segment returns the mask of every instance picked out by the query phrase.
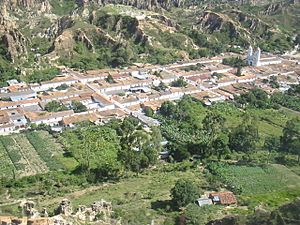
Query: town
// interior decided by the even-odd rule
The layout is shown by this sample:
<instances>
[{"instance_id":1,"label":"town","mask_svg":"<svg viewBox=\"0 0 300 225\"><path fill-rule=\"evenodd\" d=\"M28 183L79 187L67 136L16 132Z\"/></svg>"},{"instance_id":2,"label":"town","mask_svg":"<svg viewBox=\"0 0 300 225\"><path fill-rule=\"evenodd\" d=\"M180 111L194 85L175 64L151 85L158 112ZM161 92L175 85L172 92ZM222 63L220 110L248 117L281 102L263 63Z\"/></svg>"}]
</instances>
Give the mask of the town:
<instances>
[{"instance_id":1,"label":"town","mask_svg":"<svg viewBox=\"0 0 300 225\"><path fill-rule=\"evenodd\" d=\"M0 134L4 135L24 130L37 125L49 125L53 131L60 131L66 127L74 127L78 122L89 121L96 124L104 123L113 118L123 118L129 115L136 117L147 126L158 126L160 122L143 114L146 108L150 108L155 112L164 101L178 100L185 95L189 95L201 101L206 105L210 105L215 102L227 100L255 88L260 88L269 94L280 91L284 92L289 89L290 85L299 84L300 78L300 64L298 60L284 55L280 56L261 53L260 49L255 50L250 46L247 55L240 55L232 53L225 54L221 56L187 61L182 61L167 65L154 65L136 64L132 67L121 69L105 69L80 72L65 68L61 69L61 74L52 80L39 83L29 84L15 80L7 80L8 86L0 89ZM226 64L225 60L231 58L242 59L247 65L241 68ZM278 85L274 86L269 82L275 79Z\"/></svg>"}]
</instances>

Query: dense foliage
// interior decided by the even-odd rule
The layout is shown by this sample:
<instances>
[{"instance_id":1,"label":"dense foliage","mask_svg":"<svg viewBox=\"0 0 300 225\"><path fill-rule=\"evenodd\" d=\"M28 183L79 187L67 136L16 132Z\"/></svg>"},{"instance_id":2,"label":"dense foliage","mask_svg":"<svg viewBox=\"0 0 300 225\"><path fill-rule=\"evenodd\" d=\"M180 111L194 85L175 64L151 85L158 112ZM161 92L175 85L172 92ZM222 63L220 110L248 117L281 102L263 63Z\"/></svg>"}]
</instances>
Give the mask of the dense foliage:
<instances>
[{"instance_id":1,"label":"dense foliage","mask_svg":"<svg viewBox=\"0 0 300 225\"><path fill-rule=\"evenodd\" d=\"M181 179L176 182L174 187L171 189L171 193L172 199L174 203L177 207L183 207L191 203L195 202L196 199L199 198L200 191L196 184L192 181L183 179L181 181Z\"/></svg>"}]
</instances>

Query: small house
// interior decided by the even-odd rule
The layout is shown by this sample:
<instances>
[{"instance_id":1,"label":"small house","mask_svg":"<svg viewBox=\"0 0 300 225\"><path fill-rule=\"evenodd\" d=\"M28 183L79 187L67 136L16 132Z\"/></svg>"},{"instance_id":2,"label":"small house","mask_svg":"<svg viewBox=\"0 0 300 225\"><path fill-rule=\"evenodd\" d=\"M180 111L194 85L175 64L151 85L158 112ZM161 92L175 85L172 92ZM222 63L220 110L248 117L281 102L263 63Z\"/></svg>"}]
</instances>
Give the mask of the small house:
<instances>
[{"instance_id":1,"label":"small house","mask_svg":"<svg viewBox=\"0 0 300 225\"><path fill-rule=\"evenodd\" d=\"M228 205L237 204L237 201L235 195L231 192L214 192L209 194L209 198L211 199L214 204Z\"/></svg>"}]
</instances>

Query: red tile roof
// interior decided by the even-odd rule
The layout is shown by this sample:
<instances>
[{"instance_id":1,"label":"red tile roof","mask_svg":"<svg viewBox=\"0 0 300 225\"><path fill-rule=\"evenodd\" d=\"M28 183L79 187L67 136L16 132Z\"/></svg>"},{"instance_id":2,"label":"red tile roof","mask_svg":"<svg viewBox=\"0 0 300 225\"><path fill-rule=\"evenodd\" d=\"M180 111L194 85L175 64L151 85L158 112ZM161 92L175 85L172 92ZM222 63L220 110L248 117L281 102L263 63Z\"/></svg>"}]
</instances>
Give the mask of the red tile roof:
<instances>
[{"instance_id":1,"label":"red tile roof","mask_svg":"<svg viewBox=\"0 0 300 225\"><path fill-rule=\"evenodd\" d=\"M213 202L215 203L219 203L223 205L227 205L236 204L237 202L235 195L231 192L213 192L215 193L210 193L209 196L211 198L213 198ZM218 199L220 200L215 200Z\"/></svg>"}]
</instances>

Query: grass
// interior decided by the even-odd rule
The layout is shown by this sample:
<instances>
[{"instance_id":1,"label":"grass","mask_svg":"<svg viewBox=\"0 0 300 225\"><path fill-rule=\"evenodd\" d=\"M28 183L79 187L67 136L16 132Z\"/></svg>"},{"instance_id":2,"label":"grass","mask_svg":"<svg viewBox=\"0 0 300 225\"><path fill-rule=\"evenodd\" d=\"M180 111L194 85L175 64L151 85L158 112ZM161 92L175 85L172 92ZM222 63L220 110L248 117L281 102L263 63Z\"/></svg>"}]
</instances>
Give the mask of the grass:
<instances>
[{"instance_id":1,"label":"grass","mask_svg":"<svg viewBox=\"0 0 300 225\"><path fill-rule=\"evenodd\" d=\"M13 170L15 170L15 169L11 160L4 147L0 141L0 173L0 177L12 177L13 175Z\"/></svg>"},{"instance_id":2,"label":"grass","mask_svg":"<svg viewBox=\"0 0 300 225\"><path fill-rule=\"evenodd\" d=\"M161 166L157 169L152 170L137 176L130 175L129 177L123 179L116 183L107 183L80 194L81 195L76 194L65 197L72 199L72 203L75 207L82 204L89 205L95 201L103 199L107 201L111 201L113 205L113 208L117 215L121 216L123 224L150 224L152 219L159 220L165 218L165 210L170 207L170 190L178 179L182 178L186 178L194 180L201 186L206 183L205 179L198 169L190 169L186 171L172 171L167 168L170 164L166 166ZM40 206L41 207L53 208L57 205L58 199L50 201L45 200ZM49 207L49 203L51 203L50 207Z\"/></svg>"},{"instance_id":3,"label":"grass","mask_svg":"<svg viewBox=\"0 0 300 225\"><path fill-rule=\"evenodd\" d=\"M48 132L44 131L40 131L38 132L29 132L25 135L29 141L35 149L36 151L43 160L46 163L50 170L58 170L63 168L62 164L57 160L55 155L57 154L59 150L59 146L55 143L55 141Z\"/></svg>"},{"instance_id":4,"label":"grass","mask_svg":"<svg viewBox=\"0 0 300 225\"><path fill-rule=\"evenodd\" d=\"M215 174L230 188L241 193L243 195L250 195L268 193L276 191L283 191L281 190L300 188L300 177L284 166L275 164L273 165L256 166L232 165L225 165L217 164L210 167L213 174Z\"/></svg>"},{"instance_id":5,"label":"grass","mask_svg":"<svg viewBox=\"0 0 300 225\"><path fill-rule=\"evenodd\" d=\"M22 171L25 169L26 163L23 158L18 149L15 145L14 141L13 140L10 136L2 136L0 139L2 143L5 148L7 153L15 167L17 171Z\"/></svg>"}]
</instances>

